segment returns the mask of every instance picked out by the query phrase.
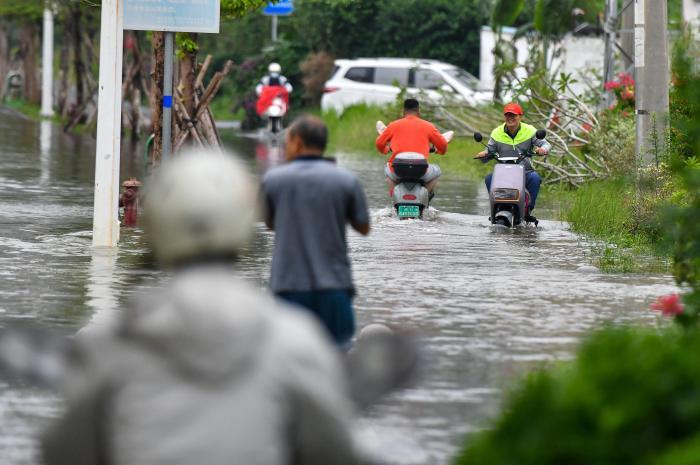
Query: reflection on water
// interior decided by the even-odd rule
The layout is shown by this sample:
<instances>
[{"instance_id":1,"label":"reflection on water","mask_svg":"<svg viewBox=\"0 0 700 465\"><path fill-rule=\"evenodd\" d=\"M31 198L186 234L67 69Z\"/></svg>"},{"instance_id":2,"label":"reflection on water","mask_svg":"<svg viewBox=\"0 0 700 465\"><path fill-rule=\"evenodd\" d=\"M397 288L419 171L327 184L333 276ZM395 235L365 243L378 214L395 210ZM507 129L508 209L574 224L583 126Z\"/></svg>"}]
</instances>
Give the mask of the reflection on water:
<instances>
[{"instance_id":1,"label":"reflection on water","mask_svg":"<svg viewBox=\"0 0 700 465\"><path fill-rule=\"evenodd\" d=\"M441 179L433 207L423 220L400 221L392 214L382 172L383 158L336 153L339 164L359 173L372 209L373 230L367 238L350 231L349 238L357 290L356 307L360 325L377 322L411 329L422 337L431 363L416 386L392 396L357 423L363 437L390 463L432 465L446 463L464 435L480 429L497 413L501 392L519 374L539 364L569 358L582 334L606 322L656 322L644 309L654 296L674 290L670 276L609 275L579 271L587 262L588 245L557 221L541 221L541 228L516 231L496 231L487 225L488 202L483 184L447 174ZM20 318L72 329L96 328L113 318L133 294L157 285L165 276L148 266L140 229L124 230L118 253L103 253L90 249L94 147L90 139L63 135L60 129L25 121L0 113L0 223L0 326ZM0 380L0 458L14 464L36 464L33 434L60 408L56 398L13 379ZM273 236L260 223L259 232L238 266L248 279L263 286L267 280ZM283 158L282 146L253 138L237 138L229 134L225 142L260 173ZM143 154L138 148L123 154L122 175L143 178Z\"/></svg>"}]
</instances>

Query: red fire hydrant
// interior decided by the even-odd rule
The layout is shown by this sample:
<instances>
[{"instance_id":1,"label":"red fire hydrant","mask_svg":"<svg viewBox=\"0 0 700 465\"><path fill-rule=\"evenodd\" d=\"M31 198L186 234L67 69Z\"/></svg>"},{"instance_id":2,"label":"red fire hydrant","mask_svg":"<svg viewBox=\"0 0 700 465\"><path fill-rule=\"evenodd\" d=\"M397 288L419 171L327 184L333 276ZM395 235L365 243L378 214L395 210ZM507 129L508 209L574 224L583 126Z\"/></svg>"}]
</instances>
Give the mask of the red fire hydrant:
<instances>
[{"instance_id":1,"label":"red fire hydrant","mask_svg":"<svg viewBox=\"0 0 700 465\"><path fill-rule=\"evenodd\" d=\"M123 220L121 225L127 227L134 227L137 225L138 211L138 193L139 189L143 184L135 178L132 177L124 181L122 185L124 188L124 192L120 195L119 202L119 207L124 209L123 214Z\"/></svg>"}]
</instances>

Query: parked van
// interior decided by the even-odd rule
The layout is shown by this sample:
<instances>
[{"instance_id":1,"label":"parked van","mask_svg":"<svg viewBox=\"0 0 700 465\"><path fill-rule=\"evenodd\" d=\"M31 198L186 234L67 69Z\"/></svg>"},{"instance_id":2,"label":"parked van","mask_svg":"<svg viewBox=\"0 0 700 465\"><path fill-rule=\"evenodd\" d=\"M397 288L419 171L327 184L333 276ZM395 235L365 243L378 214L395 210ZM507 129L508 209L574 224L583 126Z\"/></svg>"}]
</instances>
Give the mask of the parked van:
<instances>
[{"instance_id":1,"label":"parked van","mask_svg":"<svg viewBox=\"0 0 700 465\"><path fill-rule=\"evenodd\" d=\"M448 93L472 106L490 103L494 97L491 91L480 90L480 81L468 72L456 66L434 60L427 60L396 58L361 58L357 59L335 59L335 67L330 80L326 82L321 104L323 110L334 110L341 114L346 107L356 104L384 105L394 102L402 86L406 87L408 93L413 94L423 90L429 99L439 100L444 93Z\"/></svg>"}]
</instances>

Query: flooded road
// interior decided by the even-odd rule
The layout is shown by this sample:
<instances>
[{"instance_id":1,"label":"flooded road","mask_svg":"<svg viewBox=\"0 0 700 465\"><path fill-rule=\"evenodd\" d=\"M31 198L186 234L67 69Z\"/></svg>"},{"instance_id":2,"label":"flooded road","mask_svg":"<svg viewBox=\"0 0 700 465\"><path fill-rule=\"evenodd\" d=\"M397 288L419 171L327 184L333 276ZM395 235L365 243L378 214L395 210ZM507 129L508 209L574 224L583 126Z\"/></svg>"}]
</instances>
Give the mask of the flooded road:
<instances>
[{"instance_id":1,"label":"flooded road","mask_svg":"<svg viewBox=\"0 0 700 465\"><path fill-rule=\"evenodd\" d=\"M379 322L412 330L423 339L430 362L417 385L393 396L357 422L363 436L388 463L425 465L446 464L466 434L484 427L497 414L502 391L520 374L543 363L569 358L585 332L608 322L637 322L654 325L655 319L646 309L653 297L676 289L670 276L609 275L586 271L589 245L555 221L542 221L539 229L500 233L487 226L487 200L482 183L447 175L442 178L433 207L424 221L400 221L391 215L382 172L382 158L336 152L338 163L357 172L366 188L372 212L373 230L367 238L350 232L349 238L358 295L355 304L360 325ZM94 254L90 247L95 144L89 138L63 135L58 127L26 121L0 112L0 326L19 320L31 320L72 332L103 324L115 316L131 294L158 284L165 276L145 265L140 231L123 231L121 246L116 254ZM0 378L0 464L37 464L34 435L61 407L59 398L12 378ZM260 224L258 236L240 265L248 278L264 287L267 279L273 237ZM262 171L267 160L276 156L269 147L254 140L229 137L227 144L249 162L252 170ZM122 177L143 175L143 154L139 151L122 157Z\"/></svg>"}]
</instances>

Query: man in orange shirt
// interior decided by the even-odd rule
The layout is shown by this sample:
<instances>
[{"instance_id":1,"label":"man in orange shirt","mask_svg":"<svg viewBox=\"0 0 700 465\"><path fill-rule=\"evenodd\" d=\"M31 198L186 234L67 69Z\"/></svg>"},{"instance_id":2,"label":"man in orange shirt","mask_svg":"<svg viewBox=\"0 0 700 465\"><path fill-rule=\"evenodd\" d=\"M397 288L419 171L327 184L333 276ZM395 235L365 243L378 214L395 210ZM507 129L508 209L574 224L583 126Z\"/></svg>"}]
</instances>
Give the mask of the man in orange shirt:
<instances>
[{"instance_id":1,"label":"man in orange shirt","mask_svg":"<svg viewBox=\"0 0 700 465\"><path fill-rule=\"evenodd\" d=\"M396 155L400 153L410 152L422 154L427 160L429 156L431 143L438 154L445 154L447 150L447 141L433 124L420 118L419 102L415 99L409 98L404 101L403 111L404 117L389 124L376 140L376 148L385 155L391 149L393 153L385 167L385 172L391 193L399 180L393 172L392 163ZM430 164L427 173L421 178L428 192L432 192L441 174L439 166Z\"/></svg>"}]
</instances>

